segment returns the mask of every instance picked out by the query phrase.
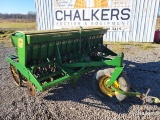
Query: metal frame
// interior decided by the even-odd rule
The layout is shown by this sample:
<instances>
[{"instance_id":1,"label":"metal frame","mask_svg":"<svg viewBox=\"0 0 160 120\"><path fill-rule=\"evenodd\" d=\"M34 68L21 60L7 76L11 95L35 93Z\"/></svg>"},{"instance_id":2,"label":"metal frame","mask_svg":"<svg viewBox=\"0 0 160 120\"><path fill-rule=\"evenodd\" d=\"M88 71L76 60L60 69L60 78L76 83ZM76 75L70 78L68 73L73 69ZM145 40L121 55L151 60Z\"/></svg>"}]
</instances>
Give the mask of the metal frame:
<instances>
[{"instance_id":1,"label":"metal frame","mask_svg":"<svg viewBox=\"0 0 160 120\"><path fill-rule=\"evenodd\" d=\"M109 87L120 94L131 96L135 96L144 99L145 95L135 91L133 92L127 92L114 88L113 84L121 74L124 68L123 65L123 60L124 54L122 53L118 55L103 45L103 35L106 31L106 29L100 28L90 28L82 29L80 26L80 29L74 29L66 31L66 30L48 31L42 32L38 31L26 32L17 32L11 35L12 42L17 51L17 56L13 55L6 57L6 59L10 64L16 68L24 80L25 79L27 82L28 88L34 88L39 91L44 91L50 88L58 85L64 82L71 81L75 84L80 76L81 77L84 73L91 71L97 67L105 67L110 66L114 67L114 71L111 76L110 80L106 83L106 87ZM30 92L34 95L34 92L31 90ZM157 97L155 101L159 100Z\"/></svg>"}]
</instances>

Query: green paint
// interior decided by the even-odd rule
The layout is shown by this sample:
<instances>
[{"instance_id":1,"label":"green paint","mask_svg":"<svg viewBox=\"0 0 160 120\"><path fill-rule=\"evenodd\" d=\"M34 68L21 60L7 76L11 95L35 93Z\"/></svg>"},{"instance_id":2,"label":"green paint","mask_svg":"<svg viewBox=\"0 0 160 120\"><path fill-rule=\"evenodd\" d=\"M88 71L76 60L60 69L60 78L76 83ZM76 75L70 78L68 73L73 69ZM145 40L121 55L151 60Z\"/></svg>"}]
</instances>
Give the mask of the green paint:
<instances>
[{"instance_id":1,"label":"green paint","mask_svg":"<svg viewBox=\"0 0 160 120\"><path fill-rule=\"evenodd\" d=\"M140 98L141 98L143 94L138 92L126 92L119 89L114 88L116 87L111 86L111 87L114 91L119 93L120 94L128 96L134 96Z\"/></svg>"},{"instance_id":2,"label":"green paint","mask_svg":"<svg viewBox=\"0 0 160 120\"><path fill-rule=\"evenodd\" d=\"M13 45L17 50L17 54L18 58L11 56L7 57L6 60L11 64L17 68L23 76L33 84L34 84L37 90L42 91L46 90L50 88L58 85L70 80L76 83L79 78L85 73L96 68L97 67L114 66L115 70L110 80L106 86L111 86L112 84L117 78L123 70L122 62L123 60L123 54L118 55L104 46L103 45L103 36L106 32L106 29L100 28L87 28L85 29L81 28L79 29L65 30L39 31L21 32L17 32L11 35ZM115 57L113 59L105 58L111 55ZM102 55L98 55L99 52L103 53Z\"/></svg>"}]
</instances>

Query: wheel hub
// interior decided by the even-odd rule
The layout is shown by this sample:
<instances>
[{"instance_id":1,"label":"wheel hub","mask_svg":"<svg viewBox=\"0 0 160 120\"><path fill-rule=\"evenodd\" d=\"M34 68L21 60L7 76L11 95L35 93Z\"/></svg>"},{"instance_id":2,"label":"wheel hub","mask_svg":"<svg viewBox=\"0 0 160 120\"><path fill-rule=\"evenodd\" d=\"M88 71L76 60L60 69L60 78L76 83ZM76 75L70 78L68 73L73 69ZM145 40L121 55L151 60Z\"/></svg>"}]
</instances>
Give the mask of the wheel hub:
<instances>
[{"instance_id":1,"label":"wheel hub","mask_svg":"<svg viewBox=\"0 0 160 120\"><path fill-rule=\"evenodd\" d=\"M33 96L35 96L35 88L33 84L32 86L32 83L28 81L26 82L26 86L30 95Z\"/></svg>"},{"instance_id":2,"label":"wheel hub","mask_svg":"<svg viewBox=\"0 0 160 120\"><path fill-rule=\"evenodd\" d=\"M115 96L116 94L116 92L112 89L111 88L106 86L107 83L110 79L110 77L105 76L101 78L99 83L99 87L102 92L107 95L111 97ZM118 89L120 88L120 85L117 80L113 83L113 86Z\"/></svg>"}]
</instances>

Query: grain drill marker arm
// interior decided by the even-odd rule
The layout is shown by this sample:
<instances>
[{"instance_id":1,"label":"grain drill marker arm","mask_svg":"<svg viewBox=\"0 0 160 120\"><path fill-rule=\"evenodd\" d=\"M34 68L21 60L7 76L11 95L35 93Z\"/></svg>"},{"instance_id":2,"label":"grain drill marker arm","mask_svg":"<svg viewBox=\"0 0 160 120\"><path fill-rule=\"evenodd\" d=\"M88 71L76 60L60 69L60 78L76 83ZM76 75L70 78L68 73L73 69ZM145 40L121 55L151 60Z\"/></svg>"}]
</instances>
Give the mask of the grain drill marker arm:
<instances>
[{"instance_id":1,"label":"grain drill marker arm","mask_svg":"<svg viewBox=\"0 0 160 120\"><path fill-rule=\"evenodd\" d=\"M97 28L63 29L59 30L45 31L38 31L22 32L18 31L11 35L12 43L16 50L17 55L11 55L5 58L10 64L10 68L14 79L17 86L21 86L23 82L26 83L26 86L30 94L33 96L35 95L35 90L44 91L48 89L68 81L73 81L75 84L79 77L83 75L83 74L100 67L107 67L107 69L103 69L98 71L94 76L93 85L96 91L100 96L109 97L116 97L120 101L124 100L128 96L135 96L146 100L146 95L142 94L138 92L130 92L130 85L129 81L126 76L123 72L123 53L118 55L103 45L103 36L108 30L101 28ZM160 102L158 98L151 97L153 102Z\"/></svg>"}]
</instances>

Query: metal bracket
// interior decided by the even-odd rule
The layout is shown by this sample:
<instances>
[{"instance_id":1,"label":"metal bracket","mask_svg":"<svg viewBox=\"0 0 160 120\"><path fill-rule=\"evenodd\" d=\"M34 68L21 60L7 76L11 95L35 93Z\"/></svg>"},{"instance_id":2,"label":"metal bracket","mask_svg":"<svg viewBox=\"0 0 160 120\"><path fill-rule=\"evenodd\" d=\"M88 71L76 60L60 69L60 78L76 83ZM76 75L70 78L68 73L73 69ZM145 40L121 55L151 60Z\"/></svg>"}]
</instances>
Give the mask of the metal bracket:
<instances>
[{"instance_id":1,"label":"metal bracket","mask_svg":"<svg viewBox=\"0 0 160 120\"><path fill-rule=\"evenodd\" d=\"M150 103L158 103L156 104L160 103L160 99L156 97L150 96L148 96L148 95L150 91L150 89L148 89L146 94L143 94L142 101L143 99L143 104Z\"/></svg>"},{"instance_id":2,"label":"metal bracket","mask_svg":"<svg viewBox=\"0 0 160 120\"><path fill-rule=\"evenodd\" d=\"M150 90L149 88L146 94L144 94L137 92L126 92L122 90L118 89L117 89L113 86L110 87L116 92L120 94L130 96L134 96L140 98L142 101L143 99L143 104L150 103L154 103L159 104L160 103L160 99L156 97L150 96L148 96L148 95L150 91Z\"/></svg>"},{"instance_id":3,"label":"metal bracket","mask_svg":"<svg viewBox=\"0 0 160 120\"><path fill-rule=\"evenodd\" d=\"M114 83L122 72L124 67L115 67L115 69L111 76L110 80L107 82L106 86L109 87Z\"/></svg>"}]
</instances>

